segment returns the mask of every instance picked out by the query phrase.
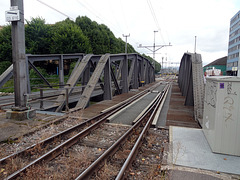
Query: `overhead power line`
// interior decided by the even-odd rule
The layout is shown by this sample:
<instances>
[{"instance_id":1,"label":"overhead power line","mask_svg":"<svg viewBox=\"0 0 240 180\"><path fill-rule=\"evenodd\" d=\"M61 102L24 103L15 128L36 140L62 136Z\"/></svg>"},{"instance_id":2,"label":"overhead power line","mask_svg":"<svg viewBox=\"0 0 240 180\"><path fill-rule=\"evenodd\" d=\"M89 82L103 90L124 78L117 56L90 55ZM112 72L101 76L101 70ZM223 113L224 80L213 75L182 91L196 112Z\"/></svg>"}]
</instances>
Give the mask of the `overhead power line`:
<instances>
[{"instance_id":1,"label":"overhead power line","mask_svg":"<svg viewBox=\"0 0 240 180\"><path fill-rule=\"evenodd\" d=\"M117 19L115 19L116 21L113 23L105 17L101 16L101 14L89 4L85 1L84 2L79 0L74 0L78 3L93 15L104 23L106 23L106 25L111 25L111 29L115 30L113 31L120 33L118 34L122 34L123 32L123 28L122 30L121 26L117 20ZM138 45L139 44L137 40L136 40L132 37L131 36L131 41ZM127 28L128 29L129 29L127 25L127 23L125 23ZM125 17L124 19L124 23L126 21ZM123 10L122 8L122 13L124 13ZM119 2L122 3L122 2L123 1ZM122 5L123 4L119 5L122 6Z\"/></svg>"},{"instance_id":2,"label":"overhead power line","mask_svg":"<svg viewBox=\"0 0 240 180\"><path fill-rule=\"evenodd\" d=\"M120 0L120 4L122 13L125 26L127 29L128 32L129 30L129 29L126 16L125 13L125 9L126 9L122 2L122 0Z\"/></svg>"},{"instance_id":3,"label":"overhead power line","mask_svg":"<svg viewBox=\"0 0 240 180\"><path fill-rule=\"evenodd\" d=\"M36 0L46 6L59 13L68 18L72 20L73 20L75 19L71 17L62 12L51 6L40 0Z\"/></svg>"},{"instance_id":4,"label":"overhead power line","mask_svg":"<svg viewBox=\"0 0 240 180\"><path fill-rule=\"evenodd\" d=\"M111 24L113 29L119 33L123 33L121 32L120 32L118 27L114 26L116 25L114 24L109 20L105 18L103 18L101 17L99 12L92 7L86 2L85 3L85 4L79 0L75 0L88 11L103 22L108 22L106 23Z\"/></svg>"},{"instance_id":5,"label":"overhead power line","mask_svg":"<svg viewBox=\"0 0 240 180\"><path fill-rule=\"evenodd\" d=\"M153 17L154 23L155 21L156 26L158 29L160 33L162 39L165 44L165 42L163 36L161 32L161 28L160 28L158 20L153 7L151 1L152 0L147 0L148 5L151 13Z\"/></svg>"}]
</instances>

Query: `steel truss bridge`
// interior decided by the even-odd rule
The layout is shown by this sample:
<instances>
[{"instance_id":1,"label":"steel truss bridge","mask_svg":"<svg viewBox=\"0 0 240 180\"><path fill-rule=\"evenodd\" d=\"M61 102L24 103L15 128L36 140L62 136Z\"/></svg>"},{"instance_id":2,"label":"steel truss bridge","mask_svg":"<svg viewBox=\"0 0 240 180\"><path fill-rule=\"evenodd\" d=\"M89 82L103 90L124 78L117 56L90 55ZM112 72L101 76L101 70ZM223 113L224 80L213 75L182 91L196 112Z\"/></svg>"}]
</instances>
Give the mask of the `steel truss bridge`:
<instances>
[{"instance_id":1,"label":"steel truss bridge","mask_svg":"<svg viewBox=\"0 0 240 180\"><path fill-rule=\"evenodd\" d=\"M133 54L106 54L102 55L86 54L57 54L41 55L26 55L27 69L28 93L24 96L40 99L40 107L44 98L42 90L37 96L32 94L29 73L29 69L33 68L41 79L45 82L46 86L51 90L52 94L59 94L52 105L55 109L56 112L61 112L65 106L69 104L68 100L71 95L78 93L77 100L75 97L76 104L75 109L84 109L88 104L91 97L98 89L102 90L103 98L105 100L111 100L113 96L124 93L128 93L130 89L137 89L145 84L151 83L155 81L154 68L151 62L147 58L135 53ZM41 61L58 61L59 77L59 81L60 89L55 93L55 89L48 81L41 72L39 72L34 63ZM71 60L77 60L76 64L66 84L64 82L64 62L68 61ZM13 75L13 64L0 76L0 89Z\"/></svg>"}]
</instances>

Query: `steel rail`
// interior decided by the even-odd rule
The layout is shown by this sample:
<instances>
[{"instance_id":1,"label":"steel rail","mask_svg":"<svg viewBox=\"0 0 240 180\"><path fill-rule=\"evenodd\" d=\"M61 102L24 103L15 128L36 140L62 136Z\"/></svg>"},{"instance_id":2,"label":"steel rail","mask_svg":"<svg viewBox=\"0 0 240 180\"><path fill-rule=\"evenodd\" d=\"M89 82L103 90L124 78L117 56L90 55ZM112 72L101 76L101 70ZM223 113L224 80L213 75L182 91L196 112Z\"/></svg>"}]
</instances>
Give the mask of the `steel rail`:
<instances>
[{"instance_id":1,"label":"steel rail","mask_svg":"<svg viewBox=\"0 0 240 180\"><path fill-rule=\"evenodd\" d=\"M149 89L147 89L139 93L132 97L127 100L124 101L124 103L121 103L117 106L106 111L105 112L91 118L81 123L67 129L52 136L48 138L43 140L36 144L34 144L16 153L14 153L1 159L0 160L0 164L4 164L7 160L8 159L13 158L20 155L23 155L28 151L32 149L37 146L41 145L42 148L56 139L61 138L59 137L64 136L78 129L78 128L82 128L88 124L91 123L95 122L96 120L101 118L104 116L105 116L112 111L120 107L129 102L131 102L135 100L141 96L149 91ZM61 121L68 118L68 116L64 116L66 117L62 117L58 120L62 120Z\"/></svg>"},{"instance_id":2,"label":"steel rail","mask_svg":"<svg viewBox=\"0 0 240 180\"><path fill-rule=\"evenodd\" d=\"M135 144L127 158L122 167L116 178L116 180L120 180L125 178L123 177L126 176L126 173L125 173L132 163L137 154L139 149L148 130L151 125L154 118L155 114L161 103L163 99L165 94L169 88L171 86L169 85L168 85L164 88L163 93L163 94L157 103L157 105L155 106L153 111L151 115L143 129Z\"/></svg>"},{"instance_id":3,"label":"steel rail","mask_svg":"<svg viewBox=\"0 0 240 180\"><path fill-rule=\"evenodd\" d=\"M163 97L163 93L158 93L158 97L155 101L152 106L152 108L148 108L135 124L126 132L110 147L97 159L86 169L74 180L80 180L89 178L94 171L98 168L101 163L105 161L108 157L112 155L118 150L120 145L124 143L127 138L142 124L148 114L151 113L153 107L155 107L162 98Z\"/></svg>"},{"instance_id":4,"label":"steel rail","mask_svg":"<svg viewBox=\"0 0 240 180\"><path fill-rule=\"evenodd\" d=\"M108 117L109 117L127 105L133 102L140 97L146 93L150 90L157 87L157 85L154 86L149 88L137 94L131 98L129 98L129 101L124 104L120 104L120 106L98 115L82 123L68 129L55 135L50 137L41 143L46 144L51 141L73 131L73 129L76 129L83 126L92 121L97 120L94 118L98 117L99 118L100 116L100 120L92 124L88 127L75 135L59 145L40 157L33 161L31 163L10 175L5 179L13 179L20 176L21 173L26 171L28 168L32 166L40 163L44 161L48 161L54 158L60 154L61 154L63 150L70 147L79 141L79 139L84 137L90 133L92 131L96 129L102 124L106 122ZM17 156L19 153L24 154L26 150L24 150L20 152L6 157L0 160L0 163L6 162L7 159ZM35 147L38 144L36 144L26 149L28 150Z\"/></svg>"}]
</instances>

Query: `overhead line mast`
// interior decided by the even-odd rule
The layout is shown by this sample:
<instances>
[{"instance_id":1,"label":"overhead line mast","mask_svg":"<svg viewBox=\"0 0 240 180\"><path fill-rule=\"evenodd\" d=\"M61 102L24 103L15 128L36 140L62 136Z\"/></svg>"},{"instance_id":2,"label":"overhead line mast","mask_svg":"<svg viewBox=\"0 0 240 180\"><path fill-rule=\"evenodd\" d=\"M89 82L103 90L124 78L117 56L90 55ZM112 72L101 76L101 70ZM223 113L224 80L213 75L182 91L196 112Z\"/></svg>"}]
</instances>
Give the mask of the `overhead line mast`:
<instances>
[{"instance_id":1,"label":"overhead line mast","mask_svg":"<svg viewBox=\"0 0 240 180\"><path fill-rule=\"evenodd\" d=\"M155 33L159 31L154 31L154 41L153 46L144 46L141 44L137 47L140 48L145 48L153 52L153 58L155 61L155 52L162 48L162 47L171 46L172 46L169 42L168 46L167 44L163 45L155 45ZM155 62L153 62L153 65L155 69ZM151 49L152 47L153 49L154 50ZM158 49L155 49L156 48Z\"/></svg>"},{"instance_id":2,"label":"overhead line mast","mask_svg":"<svg viewBox=\"0 0 240 180\"><path fill-rule=\"evenodd\" d=\"M124 35L122 36L126 38L125 43L125 52L127 55L127 38L130 37L130 34L126 35L122 34Z\"/></svg>"}]
</instances>

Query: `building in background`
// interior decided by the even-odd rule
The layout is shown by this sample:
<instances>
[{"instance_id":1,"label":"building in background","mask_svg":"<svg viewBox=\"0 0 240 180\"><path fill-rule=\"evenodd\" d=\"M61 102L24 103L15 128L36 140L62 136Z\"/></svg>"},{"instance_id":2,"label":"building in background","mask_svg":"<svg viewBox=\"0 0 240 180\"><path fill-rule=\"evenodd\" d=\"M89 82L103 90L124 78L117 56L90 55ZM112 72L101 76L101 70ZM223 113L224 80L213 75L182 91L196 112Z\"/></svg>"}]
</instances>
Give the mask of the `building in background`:
<instances>
[{"instance_id":1,"label":"building in background","mask_svg":"<svg viewBox=\"0 0 240 180\"><path fill-rule=\"evenodd\" d=\"M240 41L240 11L239 11L231 18L230 23L229 39L228 50L227 68L227 75L231 75L236 76L240 66L239 62L238 64L239 59ZM240 73L239 74L240 76Z\"/></svg>"},{"instance_id":2,"label":"building in background","mask_svg":"<svg viewBox=\"0 0 240 180\"><path fill-rule=\"evenodd\" d=\"M227 56L220 58L208 64L203 67L204 75L207 76L222 75L226 75L226 68L227 60Z\"/></svg>"}]
</instances>

